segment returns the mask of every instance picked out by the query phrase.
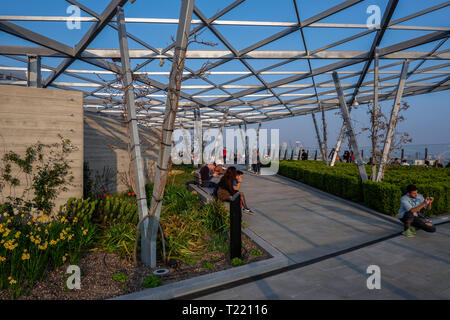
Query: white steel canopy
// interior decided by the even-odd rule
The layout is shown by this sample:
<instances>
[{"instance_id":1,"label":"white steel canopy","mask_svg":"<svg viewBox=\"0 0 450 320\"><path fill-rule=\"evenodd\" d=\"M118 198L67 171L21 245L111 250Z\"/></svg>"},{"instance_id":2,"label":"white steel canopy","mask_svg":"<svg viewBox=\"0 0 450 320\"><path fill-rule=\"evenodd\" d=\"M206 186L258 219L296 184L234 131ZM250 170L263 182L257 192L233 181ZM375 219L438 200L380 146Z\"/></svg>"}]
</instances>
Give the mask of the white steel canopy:
<instances>
[{"instance_id":1,"label":"white steel canopy","mask_svg":"<svg viewBox=\"0 0 450 320\"><path fill-rule=\"evenodd\" d=\"M225 122L226 126L255 123L307 114L339 108L339 102L331 74L336 71L339 75L347 105L374 101L374 91L373 68L373 62L376 52L379 60L378 101L394 99L402 65L405 60L411 61L403 93L404 97L429 93L450 89L450 49L447 40L450 35L450 27L446 25L426 26L421 18L437 14L449 17L450 1L376 0L381 10L379 27L371 28L354 17L354 7L366 9L375 2L362 0L326 1L328 8L310 16L302 16L304 0L283 0L291 6L290 16L275 16L269 21L246 21L226 18L229 13L239 16L240 8L247 3L259 4L258 10L270 12L276 1L237 0L228 2L214 15L209 16L205 14L209 2L196 2L190 34L218 44L218 48L196 44L186 52L184 75L193 77L182 84L178 117L185 128L193 128L194 112L199 109L204 127L219 127ZM86 5L95 1L60 0L79 7L88 16L80 17L81 25L89 24L90 28L74 47L23 26L23 22L60 23L63 28L68 16L27 16L27 6L23 6L23 15L0 15L0 55L12 64L0 64L1 84L27 85L34 60L30 56L42 57L47 61L54 59L58 64L39 64L43 87L83 91L85 109L109 114L122 113L121 96L114 100L105 85L119 86L114 75L121 72L113 62L121 60L121 52L118 46L106 49L92 47L97 37L103 37L103 31L111 30L117 34L117 7L124 7L128 39L136 46L129 49L133 72L148 77L150 86L135 80L135 88L147 87L148 93L145 104L138 106L137 115L143 125L157 126L162 123L169 84L169 72L163 63L171 64L174 58L174 42L169 38L162 42L156 35L162 26L178 25L178 18L156 17L149 11L147 17L135 18L126 13L141 1L112 0L100 14ZM232 27L233 32L245 34L245 28L256 28L259 41L250 41L251 45L237 46L230 38L230 32L224 32L224 27ZM420 2L424 8L414 12L401 12L400 4ZM2 32L26 40L24 45L5 43L2 39ZM133 26L144 26L153 30L144 37L135 35ZM338 23L331 19L338 15L349 23ZM404 36L390 37L390 32L407 32ZM286 38L297 43L295 49L287 44ZM310 35L317 35L329 42L317 41ZM167 15L176 15L179 11L175 10Z\"/></svg>"}]
</instances>

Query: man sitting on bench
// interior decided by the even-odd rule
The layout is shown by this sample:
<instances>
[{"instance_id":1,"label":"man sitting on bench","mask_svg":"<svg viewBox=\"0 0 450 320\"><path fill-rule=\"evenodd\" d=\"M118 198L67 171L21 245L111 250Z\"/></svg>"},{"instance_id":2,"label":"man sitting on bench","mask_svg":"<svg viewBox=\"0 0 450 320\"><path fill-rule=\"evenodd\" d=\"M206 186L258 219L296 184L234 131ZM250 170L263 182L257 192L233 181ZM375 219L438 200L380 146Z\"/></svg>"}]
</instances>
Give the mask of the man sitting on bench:
<instances>
[{"instance_id":1,"label":"man sitting on bench","mask_svg":"<svg viewBox=\"0 0 450 320\"><path fill-rule=\"evenodd\" d=\"M211 181L211 179L212 177L216 177L218 174L214 172L214 171L216 167L214 164L209 164L204 166L200 169L200 172L202 184L201 187L208 187L215 188L217 187L217 183ZM211 174L211 172L213 172L212 176Z\"/></svg>"},{"instance_id":2,"label":"man sitting on bench","mask_svg":"<svg viewBox=\"0 0 450 320\"><path fill-rule=\"evenodd\" d=\"M417 227L427 232L435 232L436 228L432 224L430 221L425 218L420 214L420 210L424 208L427 210L431 210L431 205L434 200L434 197L427 197L425 200L422 195L418 193L417 187L414 185L408 185L406 194L402 196L400 209L398 213L398 218L403 222L404 226L404 231L402 234L408 237L414 237L416 233L415 231Z\"/></svg>"}]
</instances>

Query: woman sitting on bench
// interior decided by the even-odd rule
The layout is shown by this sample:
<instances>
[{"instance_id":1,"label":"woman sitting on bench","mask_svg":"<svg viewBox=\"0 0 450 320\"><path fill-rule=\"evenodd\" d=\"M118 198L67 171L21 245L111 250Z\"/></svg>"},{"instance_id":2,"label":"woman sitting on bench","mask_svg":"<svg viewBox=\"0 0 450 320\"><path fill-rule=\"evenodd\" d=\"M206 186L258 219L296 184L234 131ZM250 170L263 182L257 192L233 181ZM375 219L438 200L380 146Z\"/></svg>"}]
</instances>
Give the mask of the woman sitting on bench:
<instances>
[{"instance_id":1,"label":"woman sitting on bench","mask_svg":"<svg viewBox=\"0 0 450 320\"><path fill-rule=\"evenodd\" d=\"M244 194L241 192L239 190L241 182L242 182L243 172L237 171L235 167L232 166L227 169L224 175L221 179L218 185L217 195L219 200L224 201L231 200L233 195L238 192L239 192L241 200L241 207L243 207L243 212L253 216L253 212L247 207Z\"/></svg>"}]
</instances>

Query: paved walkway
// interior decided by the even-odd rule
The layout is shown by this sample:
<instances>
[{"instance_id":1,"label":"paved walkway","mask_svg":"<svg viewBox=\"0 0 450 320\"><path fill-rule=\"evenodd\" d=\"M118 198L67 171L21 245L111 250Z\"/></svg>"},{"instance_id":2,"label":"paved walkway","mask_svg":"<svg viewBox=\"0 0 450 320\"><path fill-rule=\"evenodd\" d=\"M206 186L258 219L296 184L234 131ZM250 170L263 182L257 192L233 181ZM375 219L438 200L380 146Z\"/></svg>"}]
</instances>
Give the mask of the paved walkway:
<instances>
[{"instance_id":1,"label":"paved walkway","mask_svg":"<svg viewBox=\"0 0 450 320\"><path fill-rule=\"evenodd\" d=\"M431 235L420 230L415 238L397 237L345 254L297 269L201 297L201 299L227 299L231 300L252 299L390 299L450 299L450 223L437 226L437 232ZM366 284L368 275L366 271L369 265L379 265L381 272L381 289L368 290Z\"/></svg>"},{"instance_id":2,"label":"paved walkway","mask_svg":"<svg viewBox=\"0 0 450 320\"><path fill-rule=\"evenodd\" d=\"M245 193L249 207L256 212L254 216L244 215L243 219L248 224L248 228L288 257L294 263L302 262L339 251L401 231L401 227L396 220L383 216L377 216L367 211L351 205L347 202L314 189L308 186L291 181L280 176L257 176L246 173L241 190Z\"/></svg>"},{"instance_id":3,"label":"paved walkway","mask_svg":"<svg viewBox=\"0 0 450 320\"><path fill-rule=\"evenodd\" d=\"M418 236L412 239L399 236L331 258L299 268L204 296L199 299L434 299L450 299L450 294L450 223L438 227L438 233L430 234L419 231ZM402 229L396 220L385 216L379 216L349 203L304 185L279 176L270 176L262 177L246 174L242 188L248 200L248 204L255 212L254 216L244 215L244 220L251 230L290 259L291 264L303 262L357 246L367 242L398 233ZM368 290L366 286L367 275L366 270L369 265L378 265L381 269L381 290Z\"/></svg>"}]
</instances>

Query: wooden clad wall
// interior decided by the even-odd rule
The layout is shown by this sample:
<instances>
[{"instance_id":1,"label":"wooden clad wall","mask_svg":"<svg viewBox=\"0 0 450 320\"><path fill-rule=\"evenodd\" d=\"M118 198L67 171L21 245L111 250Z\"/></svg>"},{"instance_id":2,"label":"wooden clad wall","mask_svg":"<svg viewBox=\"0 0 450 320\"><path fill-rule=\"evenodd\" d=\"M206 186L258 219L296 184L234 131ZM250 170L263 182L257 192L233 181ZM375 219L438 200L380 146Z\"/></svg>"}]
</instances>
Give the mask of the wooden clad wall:
<instances>
[{"instance_id":1,"label":"wooden clad wall","mask_svg":"<svg viewBox=\"0 0 450 320\"><path fill-rule=\"evenodd\" d=\"M83 193L83 146L84 142L83 131L83 98L82 93L74 91L58 90L5 85L0 85L0 158L6 152L11 150L23 155L27 147L39 141L45 144L50 144L60 141L58 134L69 139L78 149L68 158L72 161L71 170L74 177L73 186L69 186L69 190L61 194L56 203L56 209L61 204L65 203L69 197L81 197ZM23 184L15 190L15 195L21 195L23 190ZM9 190L3 190L2 197L9 195Z\"/></svg>"}]
</instances>

